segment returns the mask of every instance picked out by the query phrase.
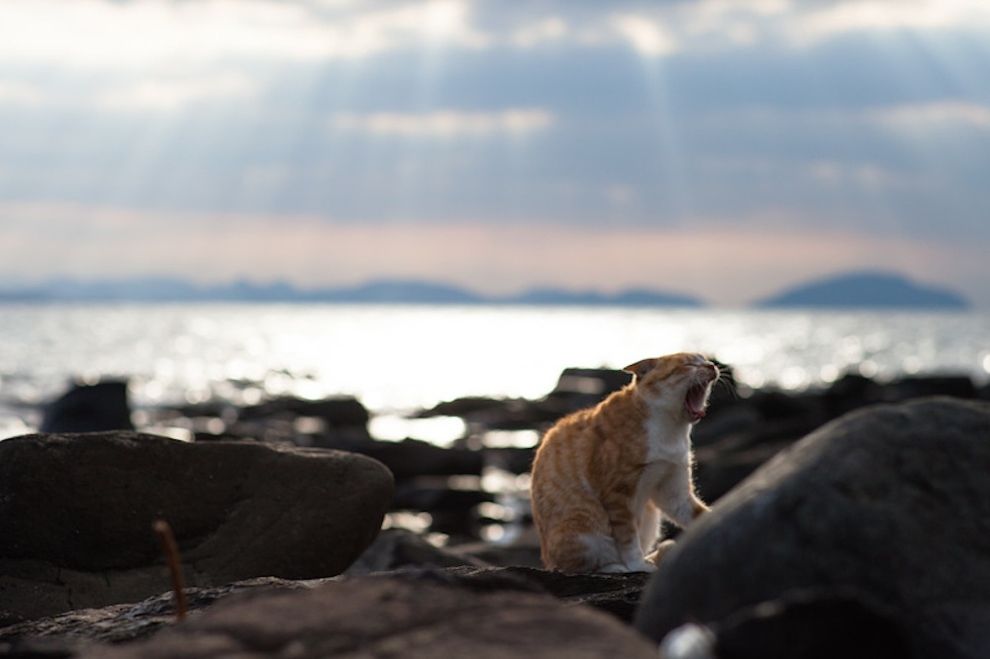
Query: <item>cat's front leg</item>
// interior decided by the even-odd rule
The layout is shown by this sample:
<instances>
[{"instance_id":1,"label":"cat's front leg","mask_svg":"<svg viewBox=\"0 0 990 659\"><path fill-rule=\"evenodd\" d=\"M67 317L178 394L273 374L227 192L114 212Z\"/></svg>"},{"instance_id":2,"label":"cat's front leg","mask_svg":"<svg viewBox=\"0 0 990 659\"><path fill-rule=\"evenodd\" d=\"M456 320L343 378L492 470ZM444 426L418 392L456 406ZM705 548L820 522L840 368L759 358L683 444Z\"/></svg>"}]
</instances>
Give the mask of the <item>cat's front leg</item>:
<instances>
[{"instance_id":1,"label":"cat's front leg","mask_svg":"<svg viewBox=\"0 0 990 659\"><path fill-rule=\"evenodd\" d=\"M694 519L710 509L694 494L691 478L690 468L685 468L672 473L666 482L659 485L653 493L652 500L670 520L682 528L687 527Z\"/></svg>"},{"instance_id":2,"label":"cat's front leg","mask_svg":"<svg viewBox=\"0 0 990 659\"><path fill-rule=\"evenodd\" d=\"M620 548L620 555L624 564L629 572L652 572L656 570L656 565L647 561L643 554L640 541L636 538L627 546Z\"/></svg>"},{"instance_id":3,"label":"cat's front leg","mask_svg":"<svg viewBox=\"0 0 990 659\"><path fill-rule=\"evenodd\" d=\"M638 519L629 506L629 497L617 494L603 502L609 519L613 539L621 562L625 567L627 572L650 572L655 571L656 567L645 560L640 537L637 526ZM609 571L618 571L615 565L608 565Z\"/></svg>"}]
</instances>

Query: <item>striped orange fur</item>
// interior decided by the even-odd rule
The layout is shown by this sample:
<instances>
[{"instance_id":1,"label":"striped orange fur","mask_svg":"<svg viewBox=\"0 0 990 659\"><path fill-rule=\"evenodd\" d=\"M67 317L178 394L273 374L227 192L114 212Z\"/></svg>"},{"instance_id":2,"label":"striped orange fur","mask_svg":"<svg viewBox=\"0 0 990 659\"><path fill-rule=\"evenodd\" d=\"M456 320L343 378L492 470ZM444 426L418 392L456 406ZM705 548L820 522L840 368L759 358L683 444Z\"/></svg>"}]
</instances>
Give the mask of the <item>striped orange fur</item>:
<instances>
[{"instance_id":1,"label":"striped orange fur","mask_svg":"<svg viewBox=\"0 0 990 659\"><path fill-rule=\"evenodd\" d=\"M715 365L698 354L680 353L638 362L623 369L634 374L631 383L596 406L562 418L544 437L533 464L531 489L534 520L540 537L542 560L547 568L567 572L625 572L654 570L659 555L655 550L661 514L682 527L709 509L694 493L691 474L690 429L704 414L711 388L720 373Z\"/></svg>"}]
</instances>

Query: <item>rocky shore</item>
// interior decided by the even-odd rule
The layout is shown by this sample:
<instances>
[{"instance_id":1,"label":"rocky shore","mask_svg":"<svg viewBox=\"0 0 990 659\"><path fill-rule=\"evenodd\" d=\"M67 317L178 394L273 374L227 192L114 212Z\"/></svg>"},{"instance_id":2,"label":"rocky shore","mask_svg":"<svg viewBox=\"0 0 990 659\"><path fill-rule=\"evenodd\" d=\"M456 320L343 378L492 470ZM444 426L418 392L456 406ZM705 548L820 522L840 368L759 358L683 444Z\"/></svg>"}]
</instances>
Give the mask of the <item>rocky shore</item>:
<instances>
[{"instance_id":1,"label":"rocky shore","mask_svg":"<svg viewBox=\"0 0 990 659\"><path fill-rule=\"evenodd\" d=\"M799 393L737 391L730 376L716 388L708 416L695 428L698 491L714 510L684 533L667 529L678 541L655 575L565 575L542 570L524 493L534 446L520 445L569 412L593 404L628 380L622 371L567 369L552 392L537 400L466 397L417 412L416 417L456 416L464 420L466 435L445 448L415 437L392 443L369 435L369 413L357 399L273 399L240 408L221 401L143 411L149 427L185 427L194 441L182 442L135 430L124 384L111 382L76 388L47 407L41 433L0 442L0 657L444 656L651 656L682 657L984 657L990 653L990 433L990 388L956 376L911 377L884 383L849 374L827 388ZM168 521L176 536L190 609L188 619L176 622L168 570L150 525L159 518Z\"/></svg>"}]
</instances>

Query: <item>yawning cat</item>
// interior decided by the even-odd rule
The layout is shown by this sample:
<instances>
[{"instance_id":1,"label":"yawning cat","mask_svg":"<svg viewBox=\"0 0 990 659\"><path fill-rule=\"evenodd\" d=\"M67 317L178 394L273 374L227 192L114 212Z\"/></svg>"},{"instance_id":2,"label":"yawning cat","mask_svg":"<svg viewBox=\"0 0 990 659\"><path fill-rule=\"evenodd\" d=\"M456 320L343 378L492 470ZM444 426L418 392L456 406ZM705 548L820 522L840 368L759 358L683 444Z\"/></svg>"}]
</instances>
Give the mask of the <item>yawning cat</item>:
<instances>
[{"instance_id":1,"label":"yawning cat","mask_svg":"<svg viewBox=\"0 0 990 659\"><path fill-rule=\"evenodd\" d=\"M623 369L634 375L631 383L596 406L565 417L546 433L534 461L531 486L533 515L540 538L542 558L546 568L569 572L626 572L655 570L656 555L647 556L658 538L661 513L682 528L708 508L692 491L690 435L691 425L703 417L713 382L720 376L717 366L698 354L680 353L638 362Z\"/></svg>"}]
</instances>

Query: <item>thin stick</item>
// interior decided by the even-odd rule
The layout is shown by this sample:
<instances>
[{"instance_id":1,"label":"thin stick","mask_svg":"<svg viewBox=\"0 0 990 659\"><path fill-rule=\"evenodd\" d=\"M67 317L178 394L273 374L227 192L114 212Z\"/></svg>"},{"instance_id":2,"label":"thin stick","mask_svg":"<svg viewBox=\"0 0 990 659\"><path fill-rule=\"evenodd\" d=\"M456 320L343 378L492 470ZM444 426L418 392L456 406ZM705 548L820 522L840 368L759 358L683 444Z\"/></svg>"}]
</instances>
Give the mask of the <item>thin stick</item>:
<instances>
[{"instance_id":1,"label":"thin stick","mask_svg":"<svg viewBox=\"0 0 990 659\"><path fill-rule=\"evenodd\" d=\"M184 580L182 572L178 548L170 525L163 518L153 522L153 530L159 538L171 576L173 592L175 597L176 613L176 620L181 621L186 617L187 605Z\"/></svg>"}]
</instances>

